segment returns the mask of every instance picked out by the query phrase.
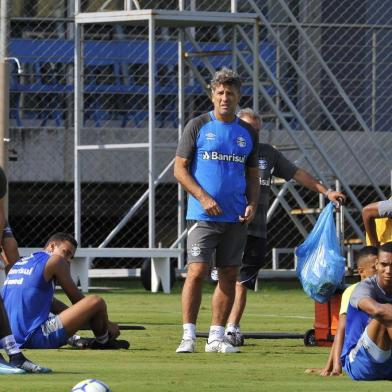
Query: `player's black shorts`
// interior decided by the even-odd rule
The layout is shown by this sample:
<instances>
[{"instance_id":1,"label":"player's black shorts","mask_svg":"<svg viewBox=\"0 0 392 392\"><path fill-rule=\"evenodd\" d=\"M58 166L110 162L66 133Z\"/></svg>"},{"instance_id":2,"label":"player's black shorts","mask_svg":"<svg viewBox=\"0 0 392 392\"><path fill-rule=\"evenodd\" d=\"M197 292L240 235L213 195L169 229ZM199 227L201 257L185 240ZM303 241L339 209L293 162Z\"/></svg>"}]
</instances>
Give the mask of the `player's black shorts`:
<instances>
[{"instance_id":1,"label":"player's black shorts","mask_svg":"<svg viewBox=\"0 0 392 392\"><path fill-rule=\"evenodd\" d=\"M246 287L253 290L255 286L259 270L264 264L267 246L267 238L261 238L250 235L248 235L245 249L240 270L238 281Z\"/></svg>"}]
</instances>

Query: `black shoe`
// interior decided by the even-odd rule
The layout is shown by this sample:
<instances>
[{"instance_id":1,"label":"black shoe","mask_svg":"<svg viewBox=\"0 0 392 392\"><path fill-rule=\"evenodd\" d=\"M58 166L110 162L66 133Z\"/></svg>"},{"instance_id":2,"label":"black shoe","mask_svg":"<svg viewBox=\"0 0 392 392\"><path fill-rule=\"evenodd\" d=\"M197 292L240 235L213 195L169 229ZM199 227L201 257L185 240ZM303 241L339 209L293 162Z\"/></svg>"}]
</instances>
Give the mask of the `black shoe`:
<instances>
[{"instance_id":1,"label":"black shoe","mask_svg":"<svg viewBox=\"0 0 392 392\"><path fill-rule=\"evenodd\" d=\"M92 343L95 342L95 338L79 337L76 339L71 338L66 342L72 347L78 349L89 349Z\"/></svg>"},{"instance_id":2,"label":"black shoe","mask_svg":"<svg viewBox=\"0 0 392 392\"><path fill-rule=\"evenodd\" d=\"M14 366L25 371L29 373L48 373L52 372L52 370L48 368L42 367L36 364L35 364L29 360L20 352L20 353L12 355L10 355L10 362L9 362L11 366Z\"/></svg>"},{"instance_id":3,"label":"black shoe","mask_svg":"<svg viewBox=\"0 0 392 392\"><path fill-rule=\"evenodd\" d=\"M92 349L105 350L110 349L114 350L119 349L129 349L130 345L130 344L127 340L110 339L105 343L104 344L97 342L94 338L94 341L90 344L89 348Z\"/></svg>"}]
</instances>

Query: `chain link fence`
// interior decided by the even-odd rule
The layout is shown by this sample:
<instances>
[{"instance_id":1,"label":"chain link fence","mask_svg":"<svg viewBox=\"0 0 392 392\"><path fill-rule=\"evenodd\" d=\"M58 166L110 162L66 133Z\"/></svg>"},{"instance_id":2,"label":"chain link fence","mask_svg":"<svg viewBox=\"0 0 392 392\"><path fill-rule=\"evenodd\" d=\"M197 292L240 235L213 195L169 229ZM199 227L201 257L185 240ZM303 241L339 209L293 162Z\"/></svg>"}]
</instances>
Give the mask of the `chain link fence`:
<instances>
[{"instance_id":1,"label":"chain link fence","mask_svg":"<svg viewBox=\"0 0 392 392\"><path fill-rule=\"evenodd\" d=\"M346 210L344 239L358 239L361 229L360 206L389 195L391 162L387 152L390 147L390 100L392 1L339 1L246 0L237 2L237 11L256 14L259 21L260 62L258 107L263 119L261 141L273 144L290 159L333 186L337 177L343 189L350 196ZM52 231L74 231L74 42L73 1L14 0L10 5L11 17L8 56L19 58L21 69L11 60L10 105L10 149L17 158L9 163L10 221L20 246L41 246ZM148 30L145 25L113 24L87 24L83 29L83 125L80 145L139 143L148 142ZM81 155L81 238L83 247L98 247L137 202L141 205L107 246L116 247L148 247L148 159L146 151L134 150L84 151ZM156 81L157 175L166 170L156 190L156 246L168 247L177 239L177 188L170 167L175 151L178 129L178 28L159 26L156 30ZM212 108L205 90L215 69L225 66L236 67L245 82L240 107L253 106L253 83L249 68L253 59L246 41L252 39L252 26L232 26L218 25L187 28L185 36L185 121ZM310 231L316 215L293 215L291 210L297 208L302 201L308 207L319 207L318 195L294 185L285 195L288 208L278 207L269 222L269 248L293 248L303 240L299 225ZM231 12L231 0L184 1L185 10ZM92 1L82 0L82 12L123 10L127 1ZM129 1L128 8L179 10L178 0L140 1ZM113 259L110 263L96 258L94 266L129 267L135 261ZM293 268L293 256L281 257L280 268ZM266 269L272 266L272 257L269 253ZM273 188L275 193L283 186L277 183Z\"/></svg>"}]
</instances>

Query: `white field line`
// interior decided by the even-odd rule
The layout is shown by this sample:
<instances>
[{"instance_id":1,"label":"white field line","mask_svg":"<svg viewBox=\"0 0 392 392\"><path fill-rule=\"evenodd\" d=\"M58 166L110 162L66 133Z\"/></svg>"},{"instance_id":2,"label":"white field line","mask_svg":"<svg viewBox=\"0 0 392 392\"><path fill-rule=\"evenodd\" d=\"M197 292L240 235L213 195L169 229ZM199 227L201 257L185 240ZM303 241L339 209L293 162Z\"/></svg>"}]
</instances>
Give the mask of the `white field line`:
<instances>
[{"instance_id":1,"label":"white field line","mask_svg":"<svg viewBox=\"0 0 392 392\"><path fill-rule=\"evenodd\" d=\"M247 314L248 315L250 316L267 317L281 318L302 319L309 319L313 320L314 319L313 315L312 317L308 316L290 315L284 314L286 315L278 314L268 314L256 313L258 314L253 313L253 314L245 312L245 318Z\"/></svg>"}]
</instances>

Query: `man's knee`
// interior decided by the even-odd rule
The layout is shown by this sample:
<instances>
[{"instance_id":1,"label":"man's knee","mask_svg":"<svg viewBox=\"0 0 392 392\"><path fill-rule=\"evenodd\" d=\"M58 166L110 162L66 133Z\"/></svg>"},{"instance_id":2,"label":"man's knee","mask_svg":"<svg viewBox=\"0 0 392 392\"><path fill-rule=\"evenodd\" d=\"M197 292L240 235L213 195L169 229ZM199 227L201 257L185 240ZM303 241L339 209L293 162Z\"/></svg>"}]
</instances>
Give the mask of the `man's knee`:
<instances>
[{"instance_id":1,"label":"man's knee","mask_svg":"<svg viewBox=\"0 0 392 392\"><path fill-rule=\"evenodd\" d=\"M99 296L95 294L91 294L93 295L86 296L85 299L87 302L88 306L96 311L106 311L107 307L106 308L106 304L102 297Z\"/></svg>"},{"instance_id":2,"label":"man's knee","mask_svg":"<svg viewBox=\"0 0 392 392\"><path fill-rule=\"evenodd\" d=\"M190 281L197 283L201 283L204 280L208 273L208 264L206 263L190 263L188 266L187 276L187 280Z\"/></svg>"},{"instance_id":3,"label":"man's knee","mask_svg":"<svg viewBox=\"0 0 392 392\"><path fill-rule=\"evenodd\" d=\"M220 281L223 280L234 284L237 280L239 268L234 266L229 266L231 267L220 267L218 270L219 279Z\"/></svg>"}]
</instances>

